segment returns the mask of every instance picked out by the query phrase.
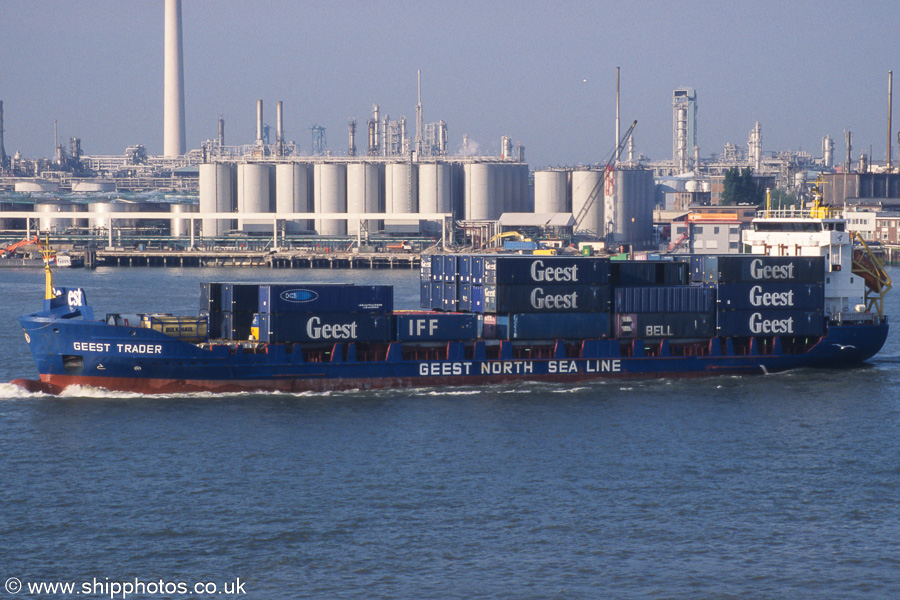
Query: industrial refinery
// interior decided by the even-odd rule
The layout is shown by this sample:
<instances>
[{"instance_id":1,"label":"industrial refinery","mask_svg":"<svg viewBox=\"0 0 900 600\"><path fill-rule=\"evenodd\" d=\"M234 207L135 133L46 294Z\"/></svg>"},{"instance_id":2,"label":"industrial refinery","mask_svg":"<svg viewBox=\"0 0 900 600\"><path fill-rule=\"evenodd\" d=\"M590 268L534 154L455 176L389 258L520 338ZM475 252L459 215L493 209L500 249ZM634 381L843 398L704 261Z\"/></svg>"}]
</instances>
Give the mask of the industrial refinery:
<instances>
[{"instance_id":1,"label":"industrial refinery","mask_svg":"<svg viewBox=\"0 0 900 600\"><path fill-rule=\"evenodd\" d=\"M588 242L616 250L703 252L702 223L725 225L732 237L720 240L726 249L747 222L751 210L720 209L726 173L749 168L759 188L780 191L801 209L811 181L824 177L825 199L838 200L852 211L889 211L900 201L900 185L890 163L876 166L865 153L852 160L851 132L846 132L846 160L836 166L834 139L824 135L820 157L801 152L763 152L763 124L755 122L744 147L728 143L720 152L701 157L698 131L702 123L697 90L688 86L672 91L672 157L657 161L637 153L633 133L637 121L622 135L619 129L618 71L616 77L616 149L597 164L533 168L526 163L525 146L503 135L498 156L477 155L465 136L457 153L450 150L451 125L443 120L423 122L422 73L417 73L418 92L414 123L390 116L384 106L374 104L364 125L351 117L336 149L329 145L325 127L312 125L309 152L285 137L283 100L274 101L274 140L265 116L269 101L256 101L256 139L227 144L225 119L219 117L215 134L190 151L186 145L181 0L165 0L163 155L153 156L141 145L130 146L120 155L97 156L83 153L79 137L58 143L53 159L32 159L4 150L3 109L0 105L0 248L37 234L74 248L141 251L151 248L174 251L293 249L364 252L423 251L430 247L478 249L503 246L505 232L529 239L551 238L566 245ZM708 240L707 248L723 251L719 241ZM873 227L867 234L872 239L882 234ZM885 177L884 185L869 182L874 177Z\"/></svg>"}]
</instances>

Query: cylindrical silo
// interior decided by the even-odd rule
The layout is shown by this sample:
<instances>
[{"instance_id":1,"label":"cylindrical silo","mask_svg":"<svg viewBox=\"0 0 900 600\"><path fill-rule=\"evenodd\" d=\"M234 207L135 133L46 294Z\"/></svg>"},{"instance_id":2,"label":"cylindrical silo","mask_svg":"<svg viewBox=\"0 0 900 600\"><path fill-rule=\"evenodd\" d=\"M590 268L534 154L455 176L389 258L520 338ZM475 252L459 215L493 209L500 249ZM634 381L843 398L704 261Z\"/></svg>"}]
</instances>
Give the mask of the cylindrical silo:
<instances>
[{"instance_id":1,"label":"cylindrical silo","mask_svg":"<svg viewBox=\"0 0 900 600\"><path fill-rule=\"evenodd\" d=\"M496 174L488 163L470 163L465 165L465 220L480 220L495 219L499 217L494 208L494 201L493 196L495 185L493 180Z\"/></svg>"},{"instance_id":2,"label":"cylindrical silo","mask_svg":"<svg viewBox=\"0 0 900 600\"><path fill-rule=\"evenodd\" d=\"M199 164L199 213L233 213L235 209L235 172L234 165L223 163ZM234 228L234 221L230 219L203 218L201 224L203 235L209 237L225 235L228 231Z\"/></svg>"},{"instance_id":3,"label":"cylindrical silo","mask_svg":"<svg viewBox=\"0 0 900 600\"><path fill-rule=\"evenodd\" d=\"M106 192L116 192L116 183L114 180L92 179L85 179L81 180L72 180L72 191L75 192L99 193Z\"/></svg>"},{"instance_id":4,"label":"cylindrical silo","mask_svg":"<svg viewBox=\"0 0 900 600\"><path fill-rule=\"evenodd\" d=\"M346 168L344 164L336 163L316 163L314 169L314 207L316 213L347 213ZM316 219L315 224L317 232L321 235L347 235L347 220Z\"/></svg>"},{"instance_id":5,"label":"cylindrical silo","mask_svg":"<svg viewBox=\"0 0 900 600\"><path fill-rule=\"evenodd\" d=\"M432 213L439 212L448 213L452 212L451 182L451 166L446 163L425 163L419 165L419 213ZM434 221L423 221L421 225L422 234L440 234L443 222L436 220Z\"/></svg>"},{"instance_id":6,"label":"cylindrical silo","mask_svg":"<svg viewBox=\"0 0 900 600\"><path fill-rule=\"evenodd\" d=\"M577 220L585 206L589 206L580 223L576 225L576 232L600 236L604 235L604 196L604 171L598 170L574 170L572 174L572 212Z\"/></svg>"},{"instance_id":7,"label":"cylindrical silo","mask_svg":"<svg viewBox=\"0 0 900 600\"><path fill-rule=\"evenodd\" d=\"M31 179L29 180L17 181L14 185L14 191L19 192L35 193L48 192L54 193L59 192L60 188L58 182L40 179Z\"/></svg>"},{"instance_id":8,"label":"cylindrical silo","mask_svg":"<svg viewBox=\"0 0 900 600\"><path fill-rule=\"evenodd\" d=\"M275 209L277 213L312 212L312 208L309 196L309 165L301 163L276 164L275 171L276 186L275 199ZM284 230L288 233L310 230L311 226L310 220L298 219L284 221Z\"/></svg>"},{"instance_id":9,"label":"cylindrical silo","mask_svg":"<svg viewBox=\"0 0 900 600\"><path fill-rule=\"evenodd\" d=\"M347 213L382 212L379 193L380 171L378 164L360 162L347 164ZM366 225L366 230L370 233L375 233L381 229L382 221L368 219ZM348 219L348 235L356 235L359 230L359 219Z\"/></svg>"},{"instance_id":10,"label":"cylindrical silo","mask_svg":"<svg viewBox=\"0 0 900 600\"><path fill-rule=\"evenodd\" d=\"M568 174L566 170L547 170L535 171L535 190L534 213L559 213L570 212L567 208L567 192Z\"/></svg>"},{"instance_id":11,"label":"cylindrical silo","mask_svg":"<svg viewBox=\"0 0 900 600\"><path fill-rule=\"evenodd\" d=\"M249 213L261 213L272 212L273 166L268 164L239 164L237 170L237 179L238 185L237 198L238 228L242 230L255 229L259 230L267 228L271 231L272 219L244 218L240 216Z\"/></svg>"},{"instance_id":12,"label":"cylindrical silo","mask_svg":"<svg viewBox=\"0 0 900 600\"><path fill-rule=\"evenodd\" d=\"M188 219L176 219L171 221L171 235L175 237L185 237L190 236L190 227L191 221ZM169 206L171 214L176 214L197 213L199 208L198 204L179 203L174 203Z\"/></svg>"},{"instance_id":13,"label":"cylindrical silo","mask_svg":"<svg viewBox=\"0 0 900 600\"><path fill-rule=\"evenodd\" d=\"M401 216L418 213L418 172L415 164L404 162L390 163L385 166L385 212ZM386 219L384 226L385 232L398 233L418 233L418 221L406 219Z\"/></svg>"},{"instance_id":14,"label":"cylindrical silo","mask_svg":"<svg viewBox=\"0 0 900 600\"><path fill-rule=\"evenodd\" d=\"M80 227L84 224L81 219L76 220L74 217L52 217L52 213L65 212L84 211L84 205L76 204L68 202L61 202L57 200L53 201L38 202L34 204L34 211L46 216L39 217L40 230L43 232L62 233L73 227Z\"/></svg>"},{"instance_id":15,"label":"cylindrical silo","mask_svg":"<svg viewBox=\"0 0 900 600\"><path fill-rule=\"evenodd\" d=\"M634 249L645 249L653 246L653 219L654 197L654 183L651 171L644 169L617 169L614 173L615 180L616 242L631 244Z\"/></svg>"},{"instance_id":16,"label":"cylindrical silo","mask_svg":"<svg viewBox=\"0 0 900 600\"><path fill-rule=\"evenodd\" d=\"M139 203L121 200L113 200L111 201L96 201L88 203L88 211L93 212L102 213L107 216L90 217L89 222L89 226L93 229L107 229L109 226L109 220L113 219L113 225L114 229L132 230L137 227L137 220L132 218L125 218L122 213L138 212L141 209Z\"/></svg>"}]
</instances>

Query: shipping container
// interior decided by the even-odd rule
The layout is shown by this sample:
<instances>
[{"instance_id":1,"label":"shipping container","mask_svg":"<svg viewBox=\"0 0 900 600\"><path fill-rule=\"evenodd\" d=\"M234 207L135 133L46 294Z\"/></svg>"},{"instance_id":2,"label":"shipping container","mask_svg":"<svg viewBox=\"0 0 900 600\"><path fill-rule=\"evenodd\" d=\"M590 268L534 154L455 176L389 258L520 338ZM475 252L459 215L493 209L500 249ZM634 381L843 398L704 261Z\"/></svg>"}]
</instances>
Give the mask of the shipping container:
<instances>
[{"instance_id":1,"label":"shipping container","mask_svg":"<svg viewBox=\"0 0 900 600\"><path fill-rule=\"evenodd\" d=\"M338 342L352 342L356 341L383 342L392 341L392 316L388 314L358 313L354 314L324 313L319 314L297 313L266 313L259 315L259 333L261 341L272 343L298 342L332 344Z\"/></svg>"},{"instance_id":2,"label":"shipping container","mask_svg":"<svg viewBox=\"0 0 900 600\"><path fill-rule=\"evenodd\" d=\"M484 311L489 313L536 312L551 313L574 312L610 312L611 287L607 285L484 285Z\"/></svg>"},{"instance_id":3,"label":"shipping container","mask_svg":"<svg viewBox=\"0 0 900 600\"><path fill-rule=\"evenodd\" d=\"M420 284L420 308L427 309L432 309L431 294L431 283L423 280Z\"/></svg>"},{"instance_id":4,"label":"shipping container","mask_svg":"<svg viewBox=\"0 0 900 600\"><path fill-rule=\"evenodd\" d=\"M394 314L396 338L399 341L440 341L471 340L477 338L479 333L479 315L470 313L448 313L432 312L428 313L403 312Z\"/></svg>"},{"instance_id":5,"label":"shipping container","mask_svg":"<svg viewBox=\"0 0 900 600\"><path fill-rule=\"evenodd\" d=\"M704 281L711 283L746 283L761 282L784 283L824 283L825 271L824 257L795 257L752 255L723 255L704 257Z\"/></svg>"},{"instance_id":6,"label":"shipping container","mask_svg":"<svg viewBox=\"0 0 900 600\"><path fill-rule=\"evenodd\" d=\"M474 285L483 285L485 282L484 278L485 268L485 256L480 256L476 255L471 257L470 283Z\"/></svg>"},{"instance_id":7,"label":"shipping container","mask_svg":"<svg viewBox=\"0 0 900 600\"><path fill-rule=\"evenodd\" d=\"M648 339L671 338L708 338L716 335L716 316L714 312L699 312L697 313L624 313L614 315L614 324L616 337L625 339L632 338Z\"/></svg>"},{"instance_id":8,"label":"shipping container","mask_svg":"<svg viewBox=\"0 0 900 600\"><path fill-rule=\"evenodd\" d=\"M443 310L444 304L443 300L444 294L444 284L439 282L434 281L429 284L430 290L431 304L430 308L434 310Z\"/></svg>"},{"instance_id":9,"label":"shipping container","mask_svg":"<svg viewBox=\"0 0 900 600\"><path fill-rule=\"evenodd\" d=\"M457 260L457 265L458 283L471 283L471 277L472 255L460 255Z\"/></svg>"},{"instance_id":10,"label":"shipping container","mask_svg":"<svg viewBox=\"0 0 900 600\"><path fill-rule=\"evenodd\" d=\"M484 258L484 283L505 285L516 284L522 285L533 284L570 284L593 285L608 283L610 261L605 258L584 257L524 256L493 256Z\"/></svg>"},{"instance_id":11,"label":"shipping container","mask_svg":"<svg viewBox=\"0 0 900 600\"><path fill-rule=\"evenodd\" d=\"M485 313L484 304L485 298L483 285L474 285L473 283L471 290L471 311L477 313Z\"/></svg>"},{"instance_id":12,"label":"shipping container","mask_svg":"<svg viewBox=\"0 0 900 600\"><path fill-rule=\"evenodd\" d=\"M717 306L719 310L738 310L803 309L807 310L824 308L824 284L818 283L780 283L765 282L761 283L720 283L717 287Z\"/></svg>"},{"instance_id":13,"label":"shipping container","mask_svg":"<svg viewBox=\"0 0 900 600\"><path fill-rule=\"evenodd\" d=\"M746 310L722 311L717 313L718 335L723 336L749 337L754 336L764 337L773 336L816 336L823 335L825 330L825 318L822 311L812 310L770 310Z\"/></svg>"},{"instance_id":14,"label":"shipping container","mask_svg":"<svg viewBox=\"0 0 900 600\"><path fill-rule=\"evenodd\" d=\"M221 309L224 312L256 312L258 307L258 300L260 283L223 283L221 287L222 300Z\"/></svg>"},{"instance_id":15,"label":"shipping container","mask_svg":"<svg viewBox=\"0 0 900 600\"><path fill-rule=\"evenodd\" d=\"M538 245L537 242L529 241L517 241L507 240L503 242L503 250L512 251L521 251L530 252L538 249Z\"/></svg>"},{"instance_id":16,"label":"shipping container","mask_svg":"<svg viewBox=\"0 0 900 600\"><path fill-rule=\"evenodd\" d=\"M442 259L442 255L433 255L431 258L431 280L434 282L443 282L443 276L444 262Z\"/></svg>"},{"instance_id":17,"label":"shipping container","mask_svg":"<svg viewBox=\"0 0 900 600\"><path fill-rule=\"evenodd\" d=\"M457 300L458 310L461 312L472 312L472 284L468 283L458 283Z\"/></svg>"},{"instance_id":18,"label":"shipping container","mask_svg":"<svg viewBox=\"0 0 900 600\"><path fill-rule=\"evenodd\" d=\"M619 313L660 312L712 312L715 308L715 288L704 286L652 286L648 287L619 287L614 290L614 312Z\"/></svg>"},{"instance_id":19,"label":"shipping container","mask_svg":"<svg viewBox=\"0 0 900 600\"><path fill-rule=\"evenodd\" d=\"M671 261L638 261L624 260L610 262L609 282L615 285L639 287L644 286L671 285L686 285L690 283L690 268L687 263Z\"/></svg>"},{"instance_id":20,"label":"shipping container","mask_svg":"<svg viewBox=\"0 0 900 600\"><path fill-rule=\"evenodd\" d=\"M320 284L288 284L259 285L258 302L258 312L263 313L271 312L278 313L297 312L301 313L346 312L364 312L387 313L393 311L393 287L386 285Z\"/></svg>"},{"instance_id":21,"label":"shipping container","mask_svg":"<svg viewBox=\"0 0 900 600\"><path fill-rule=\"evenodd\" d=\"M438 255L443 263L442 274L443 272L443 283L456 283L457 281L458 272L457 255L449 254L444 254L442 255Z\"/></svg>"},{"instance_id":22,"label":"shipping container","mask_svg":"<svg viewBox=\"0 0 900 600\"><path fill-rule=\"evenodd\" d=\"M458 310L458 287L456 283L443 283L443 310L445 311L454 312Z\"/></svg>"},{"instance_id":23,"label":"shipping container","mask_svg":"<svg viewBox=\"0 0 900 600\"><path fill-rule=\"evenodd\" d=\"M200 306L200 311L219 312L222 310L222 294L221 290L223 283L204 282L201 283Z\"/></svg>"},{"instance_id":24,"label":"shipping container","mask_svg":"<svg viewBox=\"0 0 900 600\"><path fill-rule=\"evenodd\" d=\"M559 313L550 318L546 315L534 313L517 313L506 315L497 315L494 330L494 339L521 340L591 339L609 338L610 328L610 313Z\"/></svg>"},{"instance_id":25,"label":"shipping container","mask_svg":"<svg viewBox=\"0 0 900 600\"><path fill-rule=\"evenodd\" d=\"M250 337L251 326L254 312L248 311L224 311L219 314L217 321L220 325L214 328L219 332L215 337L230 340L248 340Z\"/></svg>"}]
</instances>

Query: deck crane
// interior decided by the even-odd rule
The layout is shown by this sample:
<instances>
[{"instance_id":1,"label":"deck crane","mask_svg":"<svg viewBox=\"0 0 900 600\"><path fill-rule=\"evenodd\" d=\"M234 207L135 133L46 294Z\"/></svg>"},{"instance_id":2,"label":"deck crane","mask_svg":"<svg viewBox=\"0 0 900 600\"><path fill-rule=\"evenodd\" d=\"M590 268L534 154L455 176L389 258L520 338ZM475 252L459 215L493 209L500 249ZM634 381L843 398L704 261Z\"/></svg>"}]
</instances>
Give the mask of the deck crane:
<instances>
[{"instance_id":1,"label":"deck crane","mask_svg":"<svg viewBox=\"0 0 900 600\"><path fill-rule=\"evenodd\" d=\"M597 182L589 195L587 200L575 218L576 223L575 225L576 229L580 227L588 212L598 197L606 179L611 177L615 167L616 158L625 146L637 123L636 119L628 129L623 136L607 161L604 170L604 176L602 180Z\"/></svg>"}]
</instances>

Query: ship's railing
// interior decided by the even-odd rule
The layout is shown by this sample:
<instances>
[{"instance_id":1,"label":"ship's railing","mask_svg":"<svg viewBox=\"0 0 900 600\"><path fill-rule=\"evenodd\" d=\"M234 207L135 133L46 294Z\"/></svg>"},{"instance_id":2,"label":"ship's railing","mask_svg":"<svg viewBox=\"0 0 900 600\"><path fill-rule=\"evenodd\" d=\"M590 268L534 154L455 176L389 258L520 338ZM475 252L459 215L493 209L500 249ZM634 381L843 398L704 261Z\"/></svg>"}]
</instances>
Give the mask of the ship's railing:
<instances>
[{"instance_id":1,"label":"ship's railing","mask_svg":"<svg viewBox=\"0 0 900 600\"><path fill-rule=\"evenodd\" d=\"M820 207L809 209L794 209L796 208L784 209L759 210L755 213L757 218L797 218L814 219L837 218L842 218L842 213L840 209L829 207Z\"/></svg>"}]
</instances>

